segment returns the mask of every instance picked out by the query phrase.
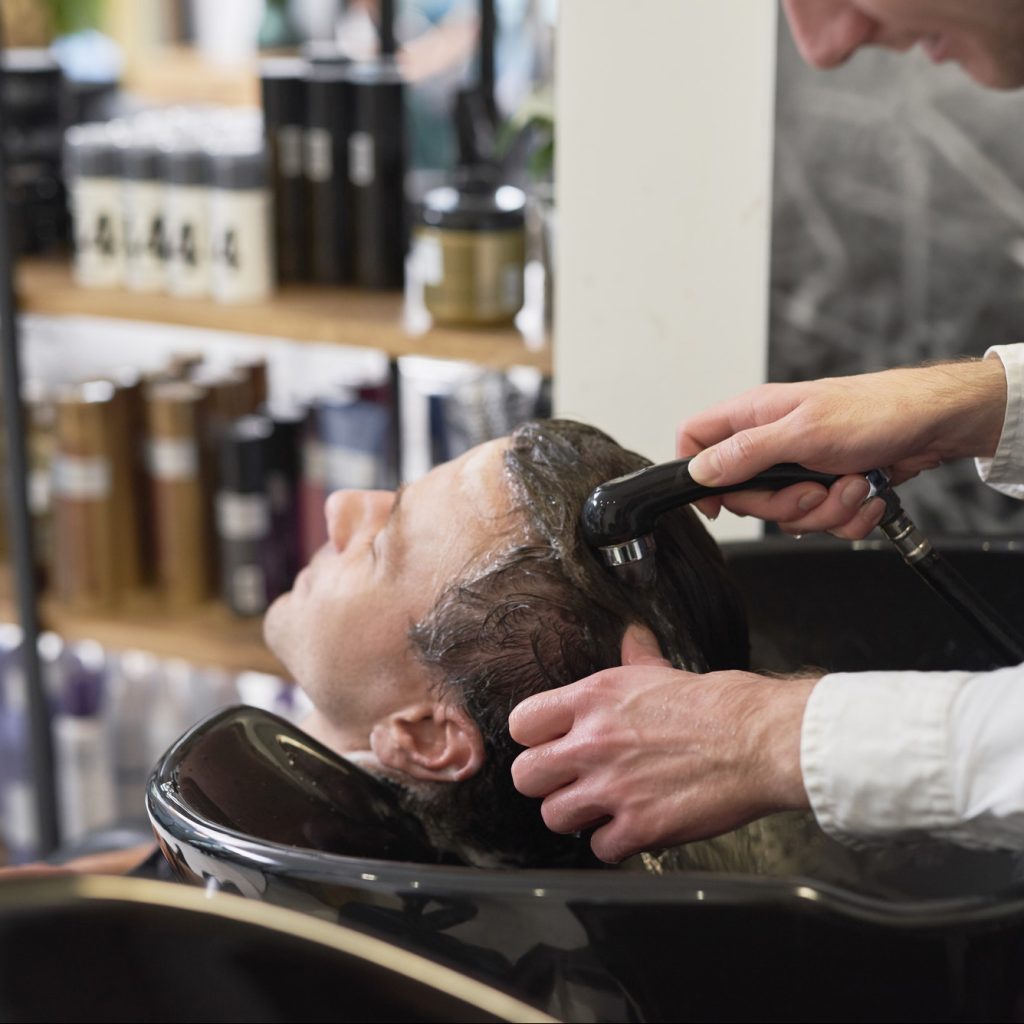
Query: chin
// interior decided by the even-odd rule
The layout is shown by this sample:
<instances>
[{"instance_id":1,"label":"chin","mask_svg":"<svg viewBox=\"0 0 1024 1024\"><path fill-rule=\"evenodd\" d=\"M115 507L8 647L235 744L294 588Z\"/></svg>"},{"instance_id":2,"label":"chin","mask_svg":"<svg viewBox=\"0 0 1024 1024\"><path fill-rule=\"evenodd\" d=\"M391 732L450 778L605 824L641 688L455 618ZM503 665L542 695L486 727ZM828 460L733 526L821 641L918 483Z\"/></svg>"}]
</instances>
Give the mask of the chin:
<instances>
[{"instance_id":1,"label":"chin","mask_svg":"<svg viewBox=\"0 0 1024 1024\"><path fill-rule=\"evenodd\" d=\"M262 631L264 642L271 651L294 676L295 668L288 656L290 645L287 641L289 635L287 610L289 602L290 592L286 592L275 599L266 612L262 624Z\"/></svg>"}]
</instances>

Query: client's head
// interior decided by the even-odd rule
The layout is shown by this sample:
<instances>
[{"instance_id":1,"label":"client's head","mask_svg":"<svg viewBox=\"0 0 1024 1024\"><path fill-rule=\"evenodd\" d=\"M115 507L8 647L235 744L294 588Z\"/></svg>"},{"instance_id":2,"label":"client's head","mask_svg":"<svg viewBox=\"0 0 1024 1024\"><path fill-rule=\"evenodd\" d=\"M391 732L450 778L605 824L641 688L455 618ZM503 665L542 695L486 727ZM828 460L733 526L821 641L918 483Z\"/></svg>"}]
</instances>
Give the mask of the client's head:
<instances>
[{"instance_id":1,"label":"client's head","mask_svg":"<svg viewBox=\"0 0 1024 1024\"><path fill-rule=\"evenodd\" d=\"M336 492L326 505L330 541L266 615L266 640L310 696L316 709L307 726L314 737L404 785L412 802L433 832L473 859L514 864L565 864L589 859L589 844L545 830L537 801L520 796L511 783L510 766L518 749L508 735L507 715L526 696L568 683L619 662L621 637L629 624L646 625L674 665L700 671L746 666L746 623L716 546L689 508L665 514L657 526L658 574L650 588L630 588L607 571L583 539L578 519L586 497L597 484L648 464L595 429L571 421L528 422L508 438L489 442L442 466L398 492Z\"/></svg>"}]
</instances>

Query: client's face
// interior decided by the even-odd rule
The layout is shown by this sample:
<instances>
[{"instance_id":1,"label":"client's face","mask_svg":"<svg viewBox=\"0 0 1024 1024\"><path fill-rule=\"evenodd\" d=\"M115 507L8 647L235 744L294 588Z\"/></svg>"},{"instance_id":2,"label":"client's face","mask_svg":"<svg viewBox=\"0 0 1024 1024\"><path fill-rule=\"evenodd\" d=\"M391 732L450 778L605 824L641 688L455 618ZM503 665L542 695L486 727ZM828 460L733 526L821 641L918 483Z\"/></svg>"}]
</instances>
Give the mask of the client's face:
<instances>
[{"instance_id":1,"label":"client's face","mask_svg":"<svg viewBox=\"0 0 1024 1024\"><path fill-rule=\"evenodd\" d=\"M408 629L431 609L444 587L462 575L472 560L502 544L509 527L509 505L502 458L507 438L483 444L399 491L338 491L325 502L329 541L298 576L292 590L274 601L263 624L267 643L308 694L331 734L318 736L345 753L369 749L371 732L389 717L418 707L426 716L432 706L427 669L416 659L408 639ZM407 728L417 728L411 717Z\"/></svg>"}]
</instances>

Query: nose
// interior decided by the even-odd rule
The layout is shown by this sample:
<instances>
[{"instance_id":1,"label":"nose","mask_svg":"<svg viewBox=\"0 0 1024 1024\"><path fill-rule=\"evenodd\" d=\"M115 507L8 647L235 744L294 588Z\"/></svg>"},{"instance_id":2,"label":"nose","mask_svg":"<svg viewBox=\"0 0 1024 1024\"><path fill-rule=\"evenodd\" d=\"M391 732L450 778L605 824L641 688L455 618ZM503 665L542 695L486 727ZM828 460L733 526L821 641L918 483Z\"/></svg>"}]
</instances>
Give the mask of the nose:
<instances>
[{"instance_id":1,"label":"nose","mask_svg":"<svg viewBox=\"0 0 1024 1024\"><path fill-rule=\"evenodd\" d=\"M387 518L394 500L394 491L339 490L331 493L325 500L324 509L329 542L339 553L346 547L354 536L363 531L376 530L382 527Z\"/></svg>"},{"instance_id":2,"label":"nose","mask_svg":"<svg viewBox=\"0 0 1024 1024\"><path fill-rule=\"evenodd\" d=\"M814 67L824 69L836 67L846 62L857 50L871 42L881 27L877 21L846 0L785 0L784 7L797 48L805 61Z\"/></svg>"}]
</instances>

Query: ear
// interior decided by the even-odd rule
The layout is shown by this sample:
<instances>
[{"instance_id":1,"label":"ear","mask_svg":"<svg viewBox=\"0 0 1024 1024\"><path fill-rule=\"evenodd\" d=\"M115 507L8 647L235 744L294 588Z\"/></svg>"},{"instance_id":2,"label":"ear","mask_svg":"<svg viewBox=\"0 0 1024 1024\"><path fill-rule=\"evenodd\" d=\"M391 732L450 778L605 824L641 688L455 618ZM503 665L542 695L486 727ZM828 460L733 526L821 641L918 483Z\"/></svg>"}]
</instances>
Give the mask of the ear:
<instances>
[{"instance_id":1,"label":"ear","mask_svg":"<svg viewBox=\"0 0 1024 1024\"><path fill-rule=\"evenodd\" d=\"M638 665L657 665L670 667L670 661L665 658L658 641L652 630L646 624L634 623L628 626L624 634L621 647L621 662L623 666Z\"/></svg>"},{"instance_id":2,"label":"ear","mask_svg":"<svg viewBox=\"0 0 1024 1024\"><path fill-rule=\"evenodd\" d=\"M381 764L420 780L454 782L470 778L479 771L485 757L482 737L476 724L463 710L446 702L414 704L393 713L373 727L370 739L371 748Z\"/></svg>"}]
</instances>

